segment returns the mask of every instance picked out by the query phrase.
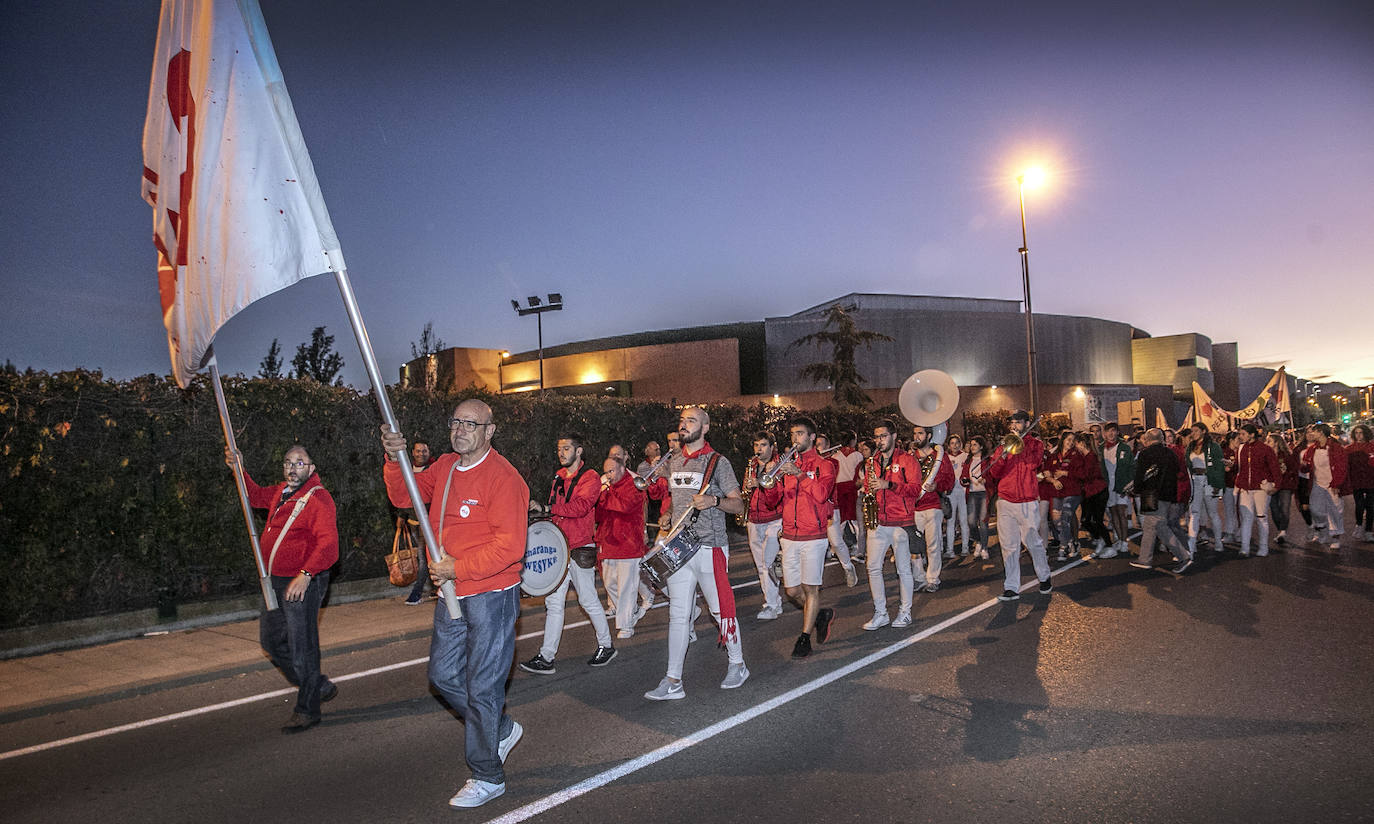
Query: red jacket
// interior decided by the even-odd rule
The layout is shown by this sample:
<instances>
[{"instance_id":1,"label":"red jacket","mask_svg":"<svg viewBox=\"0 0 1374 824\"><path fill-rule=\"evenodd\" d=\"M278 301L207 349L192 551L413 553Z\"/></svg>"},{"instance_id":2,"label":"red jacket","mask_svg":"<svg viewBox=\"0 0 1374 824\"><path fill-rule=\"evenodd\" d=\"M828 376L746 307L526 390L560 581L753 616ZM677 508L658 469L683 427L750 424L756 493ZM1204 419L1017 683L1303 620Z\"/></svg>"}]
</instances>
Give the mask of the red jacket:
<instances>
[{"instance_id":1,"label":"red jacket","mask_svg":"<svg viewBox=\"0 0 1374 824\"><path fill-rule=\"evenodd\" d=\"M955 482L953 467L948 457L941 448L940 452L940 463L935 472L935 476L932 482L933 488L919 497L914 508L917 512L941 507L941 494L951 492ZM922 465L922 460L918 453L911 453L911 459L916 463L919 472ZM923 472L918 482L918 494L924 479ZM933 460L933 452L926 460Z\"/></svg>"},{"instance_id":2,"label":"red jacket","mask_svg":"<svg viewBox=\"0 0 1374 824\"><path fill-rule=\"evenodd\" d=\"M759 487L755 488L749 498L748 521L755 524L770 523L782 519L783 484L776 484L770 489ZM750 458L747 465L753 465L755 479L762 477L767 468L776 464L777 456L773 459L765 466L760 466L758 458Z\"/></svg>"},{"instance_id":3,"label":"red jacket","mask_svg":"<svg viewBox=\"0 0 1374 824\"><path fill-rule=\"evenodd\" d=\"M328 570L339 558L335 502L319 480L318 473L313 473L286 500L282 499L285 482L269 487L258 486L245 471L244 478L251 507L268 510L268 517L259 543L270 575L293 577L303 570L315 574ZM281 531L295 510L296 503L308 494L310 498L283 537Z\"/></svg>"},{"instance_id":4,"label":"red jacket","mask_svg":"<svg viewBox=\"0 0 1374 824\"><path fill-rule=\"evenodd\" d=\"M1348 474L1348 460L1346 451L1337 438L1330 437L1326 444L1332 477L1331 488L1342 492L1346 491L1349 479ZM1302 453L1301 462L1302 469L1311 477L1314 486L1316 482L1313 465L1313 455L1318 446L1314 443L1309 445Z\"/></svg>"},{"instance_id":5,"label":"red jacket","mask_svg":"<svg viewBox=\"0 0 1374 824\"><path fill-rule=\"evenodd\" d=\"M1300 455L1295 452L1289 452L1280 462L1283 472L1278 485L1278 489L1296 491L1299 485L1299 474Z\"/></svg>"},{"instance_id":6,"label":"red jacket","mask_svg":"<svg viewBox=\"0 0 1374 824\"><path fill-rule=\"evenodd\" d=\"M914 522L914 506L920 491L922 480L918 466L912 456L900 449L894 449L891 460L875 472L878 479L888 481L890 487L875 492L878 509L878 521L881 526L911 526ZM869 488L870 464L883 462L881 455L864 462L860 469L858 478L861 491Z\"/></svg>"},{"instance_id":7,"label":"red jacket","mask_svg":"<svg viewBox=\"0 0 1374 824\"><path fill-rule=\"evenodd\" d=\"M1374 442L1353 442L1346 450L1348 469L1348 478L1353 489L1374 489L1374 454Z\"/></svg>"},{"instance_id":8,"label":"red jacket","mask_svg":"<svg viewBox=\"0 0 1374 824\"><path fill-rule=\"evenodd\" d=\"M1000 498L1010 503L1023 503L1039 500L1039 484L1036 478L1043 462L1044 444L1040 439L1030 435L1023 435L1023 449L1014 456L1007 455L1003 446L999 445L994 451L988 466L987 475L997 480L997 493Z\"/></svg>"},{"instance_id":9,"label":"red jacket","mask_svg":"<svg viewBox=\"0 0 1374 824\"><path fill-rule=\"evenodd\" d=\"M645 527L643 510L646 494L634 486L632 473L625 472L619 481L610 485L601 493L595 507L595 537L599 559L633 559L642 557L645 553Z\"/></svg>"},{"instance_id":10,"label":"red jacket","mask_svg":"<svg viewBox=\"0 0 1374 824\"><path fill-rule=\"evenodd\" d=\"M519 584L526 544L529 496L528 486L510 463L494 450L490 450L478 463L461 471L454 466L459 460L458 453L445 453L415 478L422 501L427 504L431 525L446 554L454 558L456 595L464 596L505 589ZM384 479L392 505L400 507L412 507L398 463L387 460L384 466ZM451 475L448 506L434 499L440 497Z\"/></svg>"},{"instance_id":11,"label":"red jacket","mask_svg":"<svg viewBox=\"0 0 1374 824\"><path fill-rule=\"evenodd\" d=\"M794 462L804 475L778 475L783 490L781 506L783 523L781 537L791 540L813 540L827 537L827 524L834 507L832 498L837 467L832 460L820 456L814 448L795 457Z\"/></svg>"},{"instance_id":12,"label":"red jacket","mask_svg":"<svg viewBox=\"0 0 1374 824\"><path fill-rule=\"evenodd\" d=\"M594 542L594 511L600 491L600 476L592 469L584 469L574 482L567 470L560 468L556 473L550 492L550 508L554 523L561 529L567 539L569 548L584 547Z\"/></svg>"},{"instance_id":13,"label":"red jacket","mask_svg":"<svg viewBox=\"0 0 1374 824\"><path fill-rule=\"evenodd\" d=\"M1192 498L1192 491L1191 474L1188 468L1190 464L1185 449L1181 444L1176 443L1167 447L1175 454L1178 461L1179 469L1177 484L1177 503L1190 503Z\"/></svg>"},{"instance_id":14,"label":"red jacket","mask_svg":"<svg viewBox=\"0 0 1374 824\"><path fill-rule=\"evenodd\" d=\"M1083 494L1084 498L1090 498L1107 490L1107 484L1102 467L1102 462L1095 454L1085 455L1079 451L1078 455L1083 461L1085 469L1083 480Z\"/></svg>"},{"instance_id":15,"label":"red jacket","mask_svg":"<svg viewBox=\"0 0 1374 824\"><path fill-rule=\"evenodd\" d=\"M1235 488L1246 490L1259 490L1263 481L1269 481L1277 485L1282 478L1283 473L1276 454L1271 447L1259 440L1240 445L1237 451Z\"/></svg>"},{"instance_id":16,"label":"red jacket","mask_svg":"<svg viewBox=\"0 0 1374 824\"><path fill-rule=\"evenodd\" d=\"M1066 475L1057 479L1062 486L1054 492L1054 498L1080 497L1084 495L1083 485L1089 474L1088 458L1073 447L1067 455L1060 451L1053 452L1046 460L1046 472L1048 477L1054 477L1056 472L1063 471Z\"/></svg>"},{"instance_id":17,"label":"red jacket","mask_svg":"<svg viewBox=\"0 0 1374 824\"><path fill-rule=\"evenodd\" d=\"M1228 467L1225 473L1225 484L1227 488L1235 488L1235 483L1236 470L1235 463L1235 451L1226 445L1223 445L1223 455Z\"/></svg>"}]
</instances>

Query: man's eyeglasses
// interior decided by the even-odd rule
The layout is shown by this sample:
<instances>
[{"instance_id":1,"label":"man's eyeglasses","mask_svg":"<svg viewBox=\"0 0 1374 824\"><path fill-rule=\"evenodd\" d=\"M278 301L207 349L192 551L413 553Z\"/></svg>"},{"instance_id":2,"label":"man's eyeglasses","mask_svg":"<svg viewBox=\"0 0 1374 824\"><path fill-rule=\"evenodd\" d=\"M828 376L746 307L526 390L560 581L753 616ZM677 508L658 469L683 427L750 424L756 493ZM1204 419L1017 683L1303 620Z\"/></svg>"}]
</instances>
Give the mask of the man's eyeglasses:
<instances>
[{"instance_id":1,"label":"man's eyeglasses","mask_svg":"<svg viewBox=\"0 0 1374 824\"><path fill-rule=\"evenodd\" d=\"M476 421L457 418L450 418L448 421L448 426L450 430L455 430L460 429L466 432L473 432L479 427L492 425L492 423L480 423Z\"/></svg>"},{"instance_id":2,"label":"man's eyeglasses","mask_svg":"<svg viewBox=\"0 0 1374 824\"><path fill-rule=\"evenodd\" d=\"M294 461L284 461L283 464L284 469L291 469L293 468L299 470L311 465L312 465L310 461L300 460Z\"/></svg>"}]
</instances>

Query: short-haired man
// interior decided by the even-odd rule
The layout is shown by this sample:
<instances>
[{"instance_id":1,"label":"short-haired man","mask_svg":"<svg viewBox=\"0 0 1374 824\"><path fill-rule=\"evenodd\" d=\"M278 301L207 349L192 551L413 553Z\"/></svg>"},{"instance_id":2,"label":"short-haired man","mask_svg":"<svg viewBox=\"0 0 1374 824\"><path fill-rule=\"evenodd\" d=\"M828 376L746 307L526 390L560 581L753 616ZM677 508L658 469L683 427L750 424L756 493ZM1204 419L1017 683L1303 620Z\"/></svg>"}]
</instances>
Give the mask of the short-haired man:
<instances>
[{"instance_id":1,"label":"short-haired man","mask_svg":"<svg viewBox=\"0 0 1374 824\"><path fill-rule=\"evenodd\" d=\"M1329 542L1329 548L1335 552L1340 546L1339 540L1343 532L1343 508L1342 493L1348 481L1348 456L1338 438L1332 437L1330 425L1316 422L1308 427L1309 444L1302 452L1300 467L1309 475L1311 487L1309 501L1314 541L1321 543Z\"/></svg>"},{"instance_id":2,"label":"short-haired man","mask_svg":"<svg viewBox=\"0 0 1374 824\"><path fill-rule=\"evenodd\" d=\"M1103 428L1102 457L1103 473L1108 485L1107 510L1115 542L1103 551L1093 553L1095 557L1108 558L1129 554L1128 534L1129 513L1132 501L1129 489L1134 477L1134 455L1129 445L1121 439L1118 425L1110 422Z\"/></svg>"},{"instance_id":3,"label":"short-haired man","mask_svg":"<svg viewBox=\"0 0 1374 824\"><path fill-rule=\"evenodd\" d=\"M505 792L503 763L524 732L505 712L505 686L515 652L515 626L519 611L519 586L526 541L529 488L514 467L490 446L497 429L490 406L476 398L458 403L447 423L454 452L439 457L427 472L414 477L422 501L429 505L429 520L444 553L443 560L431 565L430 574L436 585L452 579L463 616L451 620L442 599L436 604L428 670L429 680L464 721L466 762L473 776L448 803L463 808L480 806ZM395 454L407 448L404 437L382 424L382 444L388 459L383 468L390 501L397 506L412 506Z\"/></svg>"},{"instance_id":4,"label":"short-haired man","mask_svg":"<svg viewBox=\"0 0 1374 824\"><path fill-rule=\"evenodd\" d=\"M997 598L1005 602L1019 599L1021 577L1020 550L1023 542L1031 557L1041 594L1049 594L1053 588L1045 545L1039 532L1039 481L1037 477L1044 460L1044 442L1029 433L1031 418L1026 410L1017 410L1008 419L1010 432L1020 437L1021 447L1013 452L1003 443L994 450L986 474L997 480L997 531L1004 563L1004 592Z\"/></svg>"},{"instance_id":5,"label":"short-haired man","mask_svg":"<svg viewBox=\"0 0 1374 824\"><path fill-rule=\"evenodd\" d=\"M338 688L321 673L318 628L318 614L328 586L330 570L339 558L335 503L320 481L313 462L304 446L292 445L283 458L283 482L269 487L258 486L244 469L243 476L251 507L268 511L259 546L267 553L267 570L280 608L263 612L260 618L260 643L270 660L298 690L293 713L281 731L285 733L300 733L316 725L321 721L320 703L335 697ZM226 461L232 469L242 458L226 450Z\"/></svg>"},{"instance_id":6,"label":"short-haired man","mask_svg":"<svg viewBox=\"0 0 1374 824\"><path fill-rule=\"evenodd\" d=\"M1241 522L1240 537L1240 556L1248 556L1251 535L1257 520L1259 525L1257 555L1264 558L1269 552L1268 498L1276 489L1283 475L1275 451L1262 440L1258 426L1253 423L1242 425L1236 457L1236 477L1237 499Z\"/></svg>"},{"instance_id":7,"label":"short-haired man","mask_svg":"<svg viewBox=\"0 0 1374 824\"><path fill-rule=\"evenodd\" d=\"M538 654L518 665L523 671L547 676L555 673L554 663L563 632L566 596L569 586L575 589L579 604L587 614L596 635L597 647L595 654L587 663L594 667L606 666L616 655L607 619L596 588L595 573L597 551L594 541L594 513L602 485L601 476L583 463L583 437L576 434L564 434L557 439L556 452L560 466L551 485L547 508L554 523L566 537L572 557L568 573L559 586L545 597L546 617L542 644Z\"/></svg>"},{"instance_id":8,"label":"short-haired man","mask_svg":"<svg viewBox=\"0 0 1374 824\"><path fill-rule=\"evenodd\" d=\"M775 466L778 457L773 436L764 430L754 434L752 442L753 456L746 465L743 494L747 502L747 517L746 526L751 554L757 569L764 605L756 617L760 620L773 620L783 614L778 581L774 578L772 569L780 551L780 537L782 526L782 485L775 484L767 488L760 486L759 480Z\"/></svg>"},{"instance_id":9,"label":"short-haired man","mask_svg":"<svg viewBox=\"0 0 1374 824\"><path fill-rule=\"evenodd\" d=\"M623 460L613 453L604 461L599 497L595 509L596 544L605 587L614 606L619 639L633 637L635 625L643 613L636 609L636 598L642 585L639 573L640 560L645 553L643 511L646 494L634 486L632 474L627 471Z\"/></svg>"},{"instance_id":10,"label":"short-haired man","mask_svg":"<svg viewBox=\"0 0 1374 824\"><path fill-rule=\"evenodd\" d=\"M738 482L727 458L716 453L705 440L711 420L704 409L688 406L680 415L678 432L680 448L659 472L648 494L672 502L665 509L676 524L682 518L684 539L696 548L694 554L667 579L670 601L667 673L658 686L644 695L646 699L660 701L686 698L682 682L683 665L689 641L689 621L698 587L720 627L720 639L726 649L729 663L721 689L741 687L750 675L743 658L734 600L727 573L728 549L726 514L737 515L745 511Z\"/></svg>"},{"instance_id":11,"label":"short-haired man","mask_svg":"<svg viewBox=\"0 0 1374 824\"><path fill-rule=\"evenodd\" d=\"M917 462L922 484L914 509L915 540L912 553L913 573L917 579L917 591L937 592L941 584L943 541L943 497L953 489L955 481L952 465L944 451L931 442L932 432L928 427L917 425L913 427L913 447L912 458Z\"/></svg>"},{"instance_id":12,"label":"short-haired man","mask_svg":"<svg viewBox=\"0 0 1374 824\"><path fill-rule=\"evenodd\" d=\"M788 598L802 608L802 631L794 645L792 658L804 658L812 653L812 631L818 644L829 639L834 610L820 607L820 593L829 541L827 535L827 523L833 511L833 493L836 468L833 462L819 455L815 447L816 435L814 423L806 416L791 420L789 428L794 457L779 467L779 483L783 487L781 545L784 584Z\"/></svg>"},{"instance_id":13,"label":"short-haired man","mask_svg":"<svg viewBox=\"0 0 1374 824\"><path fill-rule=\"evenodd\" d=\"M1156 537L1180 562L1172 571L1179 575L1191 567L1192 559L1184 545L1186 538L1180 524L1187 501L1179 501L1182 480L1188 479L1182 474L1181 464L1174 450L1164 443L1164 431L1152 427L1142 435L1143 447L1136 461L1134 490L1142 499L1141 515L1142 535L1139 557L1129 563L1132 567L1146 569L1154 568L1151 562Z\"/></svg>"},{"instance_id":14,"label":"short-haired man","mask_svg":"<svg viewBox=\"0 0 1374 824\"><path fill-rule=\"evenodd\" d=\"M914 505L919 496L922 482L919 467L909 454L898 448L896 425L889 419L876 422L873 430L875 454L862 465L859 477L860 488L873 496L877 514L877 526L867 532L866 561L870 590L874 605L874 616L862 628L871 631L889 625L899 628L910 627L912 602L914 593L909 529L914 529ZM889 546L893 548L900 595L899 611L894 622L888 614L883 568Z\"/></svg>"}]
</instances>

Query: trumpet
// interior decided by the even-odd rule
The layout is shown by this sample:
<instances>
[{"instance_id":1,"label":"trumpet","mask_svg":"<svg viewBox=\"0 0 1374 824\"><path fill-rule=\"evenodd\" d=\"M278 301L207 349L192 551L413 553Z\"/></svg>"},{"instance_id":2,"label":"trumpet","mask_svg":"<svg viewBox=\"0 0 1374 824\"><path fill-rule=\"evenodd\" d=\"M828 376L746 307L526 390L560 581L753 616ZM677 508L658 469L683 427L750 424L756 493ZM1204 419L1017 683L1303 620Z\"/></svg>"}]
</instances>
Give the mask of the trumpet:
<instances>
[{"instance_id":1,"label":"trumpet","mask_svg":"<svg viewBox=\"0 0 1374 824\"><path fill-rule=\"evenodd\" d=\"M634 475L633 483L637 490L644 491L650 483L649 479L653 477L672 455L672 451L668 451L648 470L642 475Z\"/></svg>"},{"instance_id":2,"label":"trumpet","mask_svg":"<svg viewBox=\"0 0 1374 824\"><path fill-rule=\"evenodd\" d=\"M779 472L784 465L793 459L799 448L795 445L788 450L772 469L767 471L760 476L758 480L758 485L765 489L771 489L777 482Z\"/></svg>"}]
</instances>

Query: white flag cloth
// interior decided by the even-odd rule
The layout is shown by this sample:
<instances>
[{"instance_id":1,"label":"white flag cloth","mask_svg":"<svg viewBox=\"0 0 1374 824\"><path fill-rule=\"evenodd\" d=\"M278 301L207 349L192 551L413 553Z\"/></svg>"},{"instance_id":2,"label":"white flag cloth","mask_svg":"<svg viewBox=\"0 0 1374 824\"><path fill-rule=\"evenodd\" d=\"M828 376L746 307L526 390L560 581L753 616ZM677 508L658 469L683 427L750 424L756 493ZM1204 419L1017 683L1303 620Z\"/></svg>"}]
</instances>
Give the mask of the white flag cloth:
<instances>
[{"instance_id":1,"label":"white flag cloth","mask_svg":"<svg viewBox=\"0 0 1374 824\"><path fill-rule=\"evenodd\" d=\"M1156 418L1155 427L1164 430L1168 430L1169 428L1167 420L1162 409L1156 407Z\"/></svg>"},{"instance_id":2,"label":"white flag cloth","mask_svg":"<svg viewBox=\"0 0 1374 824\"><path fill-rule=\"evenodd\" d=\"M250 303L309 276L344 269L343 257L326 208L256 0L163 0L143 140L144 168L143 197L154 209L154 241L159 253L158 282L174 377L183 388L205 363L206 352L220 327Z\"/></svg>"},{"instance_id":3,"label":"white flag cloth","mask_svg":"<svg viewBox=\"0 0 1374 824\"><path fill-rule=\"evenodd\" d=\"M1222 434L1232 430L1234 421L1233 414L1217 406L1203 388L1196 381L1192 383L1196 421L1205 425L1212 434Z\"/></svg>"},{"instance_id":4,"label":"white flag cloth","mask_svg":"<svg viewBox=\"0 0 1374 824\"><path fill-rule=\"evenodd\" d=\"M1235 418L1251 420L1262 426L1280 422L1285 414L1291 416L1291 404L1288 391L1286 372L1284 368L1280 368L1274 374L1258 396L1249 406L1235 413Z\"/></svg>"}]
</instances>

